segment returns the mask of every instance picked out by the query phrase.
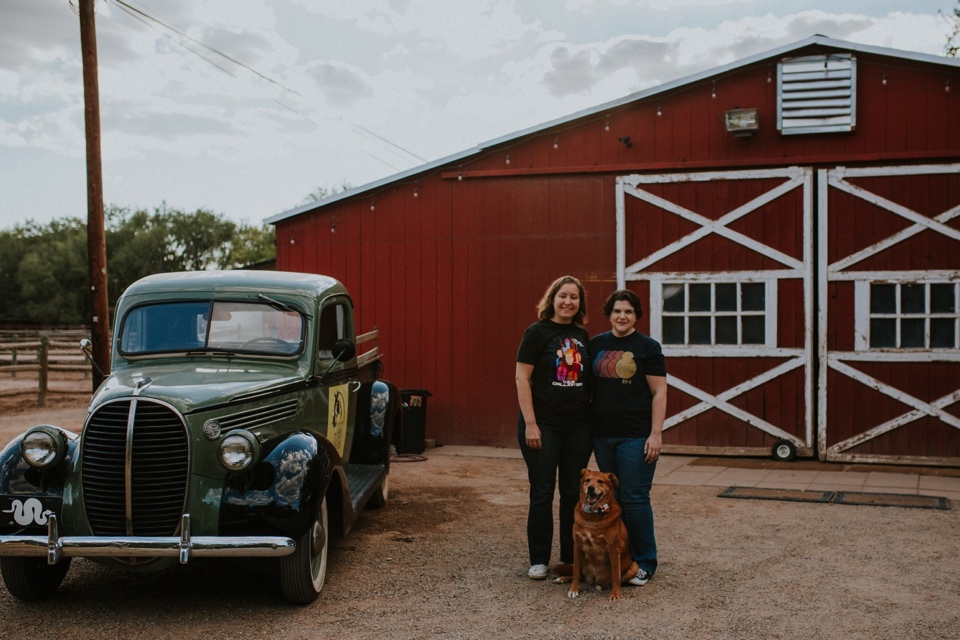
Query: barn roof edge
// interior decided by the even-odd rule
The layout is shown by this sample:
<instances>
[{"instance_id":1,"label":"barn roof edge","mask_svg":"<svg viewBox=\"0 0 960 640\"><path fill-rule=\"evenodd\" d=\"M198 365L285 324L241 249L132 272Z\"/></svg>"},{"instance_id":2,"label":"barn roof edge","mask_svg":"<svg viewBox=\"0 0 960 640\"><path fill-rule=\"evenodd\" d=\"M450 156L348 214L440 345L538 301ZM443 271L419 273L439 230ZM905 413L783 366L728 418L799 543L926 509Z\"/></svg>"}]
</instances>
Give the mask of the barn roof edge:
<instances>
[{"instance_id":1,"label":"barn roof edge","mask_svg":"<svg viewBox=\"0 0 960 640\"><path fill-rule=\"evenodd\" d=\"M960 71L960 59L850 42L817 34L804 39L696 73L685 76L552 120L481 143L472 148L426 163L317 201L270 216L263 221L267 224L274 224L293 217L377 190L386 185L403 181L416 175L427 173L478 154L489 148L542 131L616 108L716 76L757 63L770 58L774 58L815 45L857 52L955 67Z\"/></svg>"}]
</instances>

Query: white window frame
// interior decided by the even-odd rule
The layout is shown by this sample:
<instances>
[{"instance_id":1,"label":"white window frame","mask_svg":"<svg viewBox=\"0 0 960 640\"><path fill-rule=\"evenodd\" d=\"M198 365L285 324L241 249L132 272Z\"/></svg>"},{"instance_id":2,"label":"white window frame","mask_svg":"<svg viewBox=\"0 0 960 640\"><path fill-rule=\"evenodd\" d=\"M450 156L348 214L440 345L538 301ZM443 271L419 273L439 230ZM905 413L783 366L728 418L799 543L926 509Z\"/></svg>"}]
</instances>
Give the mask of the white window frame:
<instances>
[{"instance_id":1,"label":"white window frame","mask_svg":"<svg viewBox=\"0 0 960 640\"><path fill-rule=\"evenodd\" d=\"M856 280L854 284L855 306L855 352L886 352L909 353L923 352L954 353L960 352L960 280L953 278L938 278L934 277L919 279L909 277L899 278L883 278ZM955 322L955 346L933 348L928 346L911 348L893 347L870 347L870 321L872 316L870 309L870 289L873 284L890 284L897 285L897 302L902 285L919 284L928 286L932 284L952 284L954 288L954 312L950 314L936 314L931 312L929 307L930 303L929 289L925 298L926 308L923 314L901 314L898 304L894 314L882 314L883 317L897 320L897 343L899 343L899 319L906 318L927 319L924 340L925 346L930 344L929 319L946 317L953 318Z\"/></svg>"},{"instance_id":2,"label":"white window frame","mask_svg":"<svg viewBox=\"0 0 960 640\"><path fill-rule=\"evenodd\" d=\"M699 355L709 355L727 352L745 355L767 354L777 347L778 287L778 279L768 274L761 275L756 273L730 273L728 274L711 274L697 277L693 274L673 274L650 278L650 329L652 337L660 342L665 351L678 352L695 352ZM761 283L765 284L764 323L764 342L752 344L664 344L663 339L663 288L668 284L734 284ZM707 315L711 317L729 315L731 312L696 312L696 315ZM744 314L737 310L737 317L751 313ZM684 315L691 315L686 311ZM738 295L738 308L740 303Z\"/></svg>"}]
</instances>

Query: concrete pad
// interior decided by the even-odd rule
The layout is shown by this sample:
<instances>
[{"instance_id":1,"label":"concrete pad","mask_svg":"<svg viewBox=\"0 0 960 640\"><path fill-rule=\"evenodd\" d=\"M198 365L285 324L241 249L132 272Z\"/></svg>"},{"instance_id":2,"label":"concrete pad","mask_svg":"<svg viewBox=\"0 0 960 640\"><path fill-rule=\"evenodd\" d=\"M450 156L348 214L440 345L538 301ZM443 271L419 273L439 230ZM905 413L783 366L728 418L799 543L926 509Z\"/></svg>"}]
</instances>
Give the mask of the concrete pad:
<instances>
[{"instance_id":1,"label":"concrete pad","mask_svg":"<svg viewBox=\"0 0 960 640\"><path fill-rule=\"evenodd\" d=\"M867 474L867 479L864 486L871 489L878 488L887 488L896 487L917 489L919 484L919 476L915 474L903 474L880 472L871 472Z\"/></svg>"}]
</instances>

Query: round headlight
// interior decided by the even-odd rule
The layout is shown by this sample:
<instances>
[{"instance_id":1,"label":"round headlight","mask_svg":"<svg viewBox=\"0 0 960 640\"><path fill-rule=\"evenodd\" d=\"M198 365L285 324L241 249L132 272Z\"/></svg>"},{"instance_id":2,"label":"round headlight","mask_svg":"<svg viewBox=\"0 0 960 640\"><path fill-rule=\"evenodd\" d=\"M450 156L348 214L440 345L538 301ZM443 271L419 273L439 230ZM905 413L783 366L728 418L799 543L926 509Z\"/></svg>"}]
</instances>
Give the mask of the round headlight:
<instances>
[{"instance_id":1,"label":"round headlight","mask_svg":"<svg viewBox=\"0 0 960 640\"><path fill-rule=\"evenodd\" d=\"M221 464L230 471L242 471L251 466L259 456L259 443L254 435L247 431L235 431L224 436L219 445L219 456Z\"/></svg>"},{"instance_id":2,"label":"round headlight","mask_svg":"<svg viewBox=\"0 0 960 640\"><path fill-rule=\"evenodd\" d=\"M25 434L20 443L21 456L31 466L39 469L53 466L62 459L66 451L66 442L61 432L53 426L43 425L31 429Z\"/></svg>"}]
</instances>

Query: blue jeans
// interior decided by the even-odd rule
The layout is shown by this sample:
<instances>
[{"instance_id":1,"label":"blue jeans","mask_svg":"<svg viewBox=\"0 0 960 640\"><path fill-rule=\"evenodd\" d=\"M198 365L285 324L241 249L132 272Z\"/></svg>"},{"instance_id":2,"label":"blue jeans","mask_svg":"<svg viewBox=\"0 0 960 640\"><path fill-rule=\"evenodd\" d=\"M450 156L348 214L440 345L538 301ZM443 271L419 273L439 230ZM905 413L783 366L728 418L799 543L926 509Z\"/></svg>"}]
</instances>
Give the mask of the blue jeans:
<instances>
[{"instance_id":1,"label":"blue jeans","mask_svg":"<svg viewBox=\"0 0 960 640\"><path fill-rule=\"evenodd\" d=\"M594 453L597 464L601 471L614 473L618 478L620 486L616 493L617 499L622 508L622 519L627 527L631 555L641 568L652 576L657 568L657 553L654 529L654 519L650 499L650 492L656 468L656 461L648 464L644 459L645 438L594 438Z\"/></svg>"},{"instance_id":2,"label":"blue jeans","mask_svg":"<svg viewBox=\"0 0 960 640\"><path fill-rule=\"evenodd\" d=\"M532 449L525 443L525 424L521 413L518 420L518 439L523 457L527 467L530 486L527 534L530 564L549 564L553 541L554 522L553 502L559 474L559 521L560 561L570 563L573 559L573 537L572 533L574 514L579 497L579 475L581 470L587 467L592 452L593 442L590 422L568 425L555 425L537 421L541 431L542 449Z\"/></svg>"}]
</instances>

